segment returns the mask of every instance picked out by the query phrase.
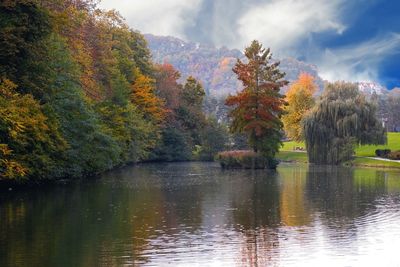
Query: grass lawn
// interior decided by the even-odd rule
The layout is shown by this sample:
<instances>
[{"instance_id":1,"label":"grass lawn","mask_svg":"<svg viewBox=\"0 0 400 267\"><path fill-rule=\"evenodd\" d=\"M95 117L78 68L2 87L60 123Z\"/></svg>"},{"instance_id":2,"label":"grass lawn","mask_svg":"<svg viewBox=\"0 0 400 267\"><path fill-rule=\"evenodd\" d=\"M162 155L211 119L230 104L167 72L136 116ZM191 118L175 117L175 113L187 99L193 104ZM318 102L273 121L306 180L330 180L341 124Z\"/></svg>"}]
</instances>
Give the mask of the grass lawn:
<instances>
[{"instance_id":1,"label":"grass lawn","mask_svg":"<svg viewBox=\"0 0 400 267\"><path fill-rule=\"evenodd\" d=\"M307 153L302 152L286 151L281 150L280 152L276 154L276 158L282 161L287 162L292 162L307 163L308 161Z\"/></svg>"},{"instance_id":2,"label":"grass lawn","mask_svg":"<svg viewBox=\"0 0 400 267\"><path fill-rule=\"evenodd\" d=\"M400 150L400 133L395 133L392 132L388 133L388 144L386 145L380 145L376 146L372 145L367 145L356 148L356 156L363 157L374 157L375 155L375 150L378 149L383 149L387 148L392 150L393 151ZM301 147L305 148L305 146L304 142L299 142L289 141L283 143L283 148L282 146L281 151L293 151L294 146L295 147Z\"/></svg>"},{"instance_id":3,"label":"grass lawn","mask_svg":"<svg viewBox=\"0 0 400 267\"><path fill-rule=\"evenodd\" d=\"M305 143L303 142L287 141L288 142L283 142L283 147L279 150L282 151L293 151L295 147L301 147L305 149Z\"/></svg>"},{"instance_id":4,"label":"grass lawn","mask_svg":"<svg viewBox=\"0 0 400 267\"><path fill-rule=\"evenodd\" d=\"M374 160L374 159L358 157L359 158L355 158L351 163L352 166L364 166L371 167L390 168L400 168L400 162L383 161L379 160Z\"/></svg>"},{"instance_id":5,"label":"grass lawn","mask_svg":"<svg viewBox=\"0 0 400 267\"><path fill-rule=\"evenodd\" d=\"M378 149L390 149L394 151L400 150L400 133L395 133L392 132L388 133L388 144L386 145L380 145L376 146L372 145L367 145L356 148L356 156L365 157L374 157L375 155L375 150Z\"/></svg>"},{"instance_id":6,"label":"grass lawn","mask_svg":"<svg viewBox=\"0 0 400 267\"><path fill-rule=\"evenodd\" d=\"M400 162L392 162L363 158L364 157L375 157L375 149L390 149L393 151L400 150L400 133L394 133L390 132L392 133L388 133L388 145L380 145L376 146L372 145L367 145L356 148L356 157L351 163L351 165L356 166L382 167L383 168L400 168ZM291 141L287 142L284 142L282 147L276 157L281 160L284 161L300 162L304 163L308 162L308 158L306 153L298 152L293 151L294 147L301 147L305 148L304 142L298 142Z\"/></svg>"}]
</instances>

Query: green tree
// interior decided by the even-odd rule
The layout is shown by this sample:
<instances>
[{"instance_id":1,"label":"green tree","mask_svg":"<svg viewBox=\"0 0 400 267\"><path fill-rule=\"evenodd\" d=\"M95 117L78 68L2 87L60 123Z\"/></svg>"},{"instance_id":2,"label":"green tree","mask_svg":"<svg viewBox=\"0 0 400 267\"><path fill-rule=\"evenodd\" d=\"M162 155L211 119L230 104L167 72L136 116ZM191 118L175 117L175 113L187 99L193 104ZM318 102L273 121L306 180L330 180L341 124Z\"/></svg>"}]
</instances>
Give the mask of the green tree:
<instances>
[{"instance_id":1,"label":"green tree","mask_svg":"<svg viewBox=\"0 0 400 267\"><path fill-rule=\"evenodd\" d=\"M188 77L184 86L180 94L180 99L179 106L176 110L177 117L186 131L190 132L192 147L193 149L195 145L201 145L201 131L205 124L205 116L202 110L203 101L205 96L205 92L202 86L193 76Z\"/></svg>"},{"instance_id":2,"label":"green tree","mask_svg":"<svg viewBox=\"0 0 400 267\"><path fill-rule=\"evenodd\" d=\"M386 135L381 123L376 119L376 106L366 100L365 96L361 94L355 84L342 82L338 82L328 84L323 94L316 105L304 119L304 133L309 160L311 163L322 164L332 164L336 165L352 158L355 146L367 144L383 144L386 140Z\"/></svg>"},{"instance_id":3,"label":"green tree","mask_svg":"<svg viewBox=\"0 0 400 267\"><path fill-rule=\"evenodd\" d=\"M244 89L236 95L230 96L226 99L226 105L233 107L229 114L232 120L231 127L232 132L246 133L250 144L255 152L259 152L272 159L278 150L281 144L282 130L283 126L281 119L285 102L280 92L280 88L289 82L283 80L285 74L278 69L279 62L271 62L272 55L269 49L264 49L258 41L253 41L251 45L245 49L245 55L248 61L247 63L238 60L233 70L237 75L239 80L243 83Z\"/></svg>"},{"instance_id":4,"label":"green tree","mask_svg":"<svg viewBox=\"0 0 400 267\"><path fill-rule=\"evenodd\" d=\"M22 1L16 0L0 1L0 77L6 77L18 86L17 90L22 93L31 93L37 100L42 100L48 83L46 61L47 57L46 40L52 30L50 14L38 6L37 1L33 0L28 0Z\"/></svg>"},{"instance_id":5,"label":"green tree","mask_svg":"<svg viewBox=\"0 0 400 267\"><path fill-rule=\"evenodd\" d=\"M151 160L160 161L187 161L192 159L192 149L190 141L191 139L190 133L187 132L182 126L178 120L172 119L168 119L168 122L163 129L161 133L161 138L159 142L153 151L150 157Z\"/></svg>"},{"instance_id":6,"label":"green tree","mask_svg":"<svg viewBox=\"0 0 400 267\"><path fill-rule=\"evenodd\" d=\"M162 161L186 161L192 158L193 143L191 134L192 132L183 125L187 117L181 117L187 110L187 104L183 104L182 98L183 94L183 86L177 82L180 77L180 73L169 64L164 64L162 65L157 65L155 74L156 82L156 89L157 95L165 101L165 107L168 111L165 119L165 123L161 130L161 138L152 153L150 157L151 160Z\"/></svg>"},{"instance_id":7,"label":"green tree","mask_svg":"<svg viewBox=\"0 0 400 267\"><path fill-rule=\"evenodd\" d=\"M3 179L21 179L25 178L40 179L52 177L56 178L61 176L58 167L61 162L63 154L67 146L58 129L59 125L55 120L46 116L43 111L43 108L30 94L22 95L16 92L16 85L7 79L0 82L0 139L1 153L0 174Z\"/></svg>"},{"instance_id":8,"label":"green tree","mask_svg":"<svg viewBox=\"0 0 400 267\"><path fill-rule=\"evenodd\" d=\"M213 160L215 155L219 152L224 151L228 145L229 141L229 133L227 127L219 123L218 123L217 119L213 117L208 117L204 128L201 132L202 139L201 146L201 150L199 155L200 159L205 160Z\"/></svg>"},{"instance_id":9,"label":"green tree","mask_svg":"<svg viewBox=\"0 0 400 267\"><path fill-rule=\"evenodd\" d=\"M49 116L53 116L58 120L62 135L68 144L68 148L65 152L64 161L58 168L63 170L64 176L73 177L78 177L96 173L110 169L118 163L118 157L120 153L120 149L115 141L111 136L106 134L101 127L99 116L96 113L89 101L85 96L79 80L80 74L77 64L73 60L63 38L55 34L49 39L48 49L51 60L47 62L49 71L48 100L46 105Z\"/></svg>"}]
</instances>

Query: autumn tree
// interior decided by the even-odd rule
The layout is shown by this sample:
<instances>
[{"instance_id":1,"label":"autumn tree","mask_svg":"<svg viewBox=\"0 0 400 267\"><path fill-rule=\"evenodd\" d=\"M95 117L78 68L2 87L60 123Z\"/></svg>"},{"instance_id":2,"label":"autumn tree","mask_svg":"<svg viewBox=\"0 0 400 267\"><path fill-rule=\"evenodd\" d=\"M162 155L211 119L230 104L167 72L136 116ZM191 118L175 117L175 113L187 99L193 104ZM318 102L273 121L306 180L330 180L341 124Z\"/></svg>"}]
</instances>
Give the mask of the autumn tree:
<instances>
[{"instance_id":1,"label":"autumn tree","mask_svg":"<svg viewBox=\"0 0 400 267\"><path fill-rule=\"evenodd\" d=\"M165 101L165 106L168 111L166 115L165 122L161 131L161 139L153 151L151 157L152 160L161 161L181 161L190 160L192 157L192 140L191 133L184 126L184 122L178 113L182 104L182 94L183 86L178 81L181 76L179 72L170 64L163 64L161 65L156 65L155 71L156 89L157 95Z\"/></svg>"},{"instance_id":2,"label":"autumn tree","mask_svg":"<svg viewBox=\"0 0 400 267\"><path fill-rule=\"evenodd\" d=\"M43 107L30 94L22 95L17 92L17 86L8 79L0 81L0 167L0 174L2 179L17 179L30 178L34 177L38 179L48 178L49 173L54 177L58 176L58 171L57 166L61 163L63 151L67 148L67 144L60 134L57 122L53 119L47 117L44 113Z\"/></svg>"},{"instance_id":3,"label":"autumn tree","mask_svg":"<svg viewBox=\"0 0 400 267\"><path fill-rule=\"evenodd\" d=\"M381 123L376 117L376 106L370 102L366 100L365 96L360 93L356 84L341 82L337 82L328 84L323 94L314 107L304 119L304 134L309 161L318 164L332 164L336 165L351 159L354 154L354 148L359 145L372 144L384 144L386 140L386 135Z\"/></svg>"},{"instance_id":4,"label":"autumn tree","mask_svg":"<svg viewBox=\"0 0 400 267\"><path fill-rule=\"evenodd\" d=\"M226 105L233 107L228 116L232 119L231 126L231 132L242 132L247 134L249 143L255 152L259 152L272 159L278 150L281 143L282 131L283 125L281 121L281 117L283 113L283 108L285 103L284 96L280 94L280 88L288 83L284 80L285 74L278 69L279 63L271 60L272 56L270 49L266 49L257 41L253 41L251 45L245 49L245 55L248 61L247 63L238 60L233 70L236 74L239 80L243 83L244 89L235 95L229 96L226 100Z\"/></svg>"},{"instance_id":5,"label":"autumn tree","mask_svg":"<svg viewBox=\"0 0 400 267\"><path fill-rule=\"evenodd\" d=\"M317 86L314 82L314 77L305 73L299 75L298 80L292 83L286 95L286 100L288 104L285 109L286 114L282 116L282 120L284 124L284 129L287 137L293 140L298 141L303 140L302 121L303 118L312 107L314 105L314 101L313 94L317 91Z\"/></svg>"},{"instance_id":6,"label":"autumn tree","mask_svg":"<svg viewBox=\"0 0 400 267\"><path fill-rule=\"evenodd\" d=\"M165 104L168 109L172 110L176 109L179 105L179 97L182 90L182 85L177 82L181 76L179 72L170 64L165 63L161 65L156 65L155 77L157 94L163 99L165 100Z\"/></svg>"},{"instance_id":7,"label":"autumn tree","mask_svg":"<svg viewBox=\"0 0 400 267\"><path fill-rule=\"evenodd\" d=\"M73 61L64 38L54 34L50 40L48 47L51 60L47 61L49 81L47 93L47 103L45 106L48 114L58 119L60 132L68 144L68 148L64 151L64 155L58 155L63 158L63 162L58 168L60 176L79 177L107 170L118 164L118 156L121 150L111 135L105 133L101 125L100 118L91 104L80 84L80 71L77 63Z\"/></svg>"},{"instance_id":8,"label":"autumn tree","mask_svg":"<svg viewBox=\"0 0 400 267\"><path fill-rule=\"evenodd\" d=\"M155 94L155 79L151 78L140 73L138 73L134 82L132 86L132 92L130 98L133 103L143 112L146 119L150 120L157 125L161 125L164 119L166 115L166 111L164 107L164 101Z\"/></svg>"}]
</instances>

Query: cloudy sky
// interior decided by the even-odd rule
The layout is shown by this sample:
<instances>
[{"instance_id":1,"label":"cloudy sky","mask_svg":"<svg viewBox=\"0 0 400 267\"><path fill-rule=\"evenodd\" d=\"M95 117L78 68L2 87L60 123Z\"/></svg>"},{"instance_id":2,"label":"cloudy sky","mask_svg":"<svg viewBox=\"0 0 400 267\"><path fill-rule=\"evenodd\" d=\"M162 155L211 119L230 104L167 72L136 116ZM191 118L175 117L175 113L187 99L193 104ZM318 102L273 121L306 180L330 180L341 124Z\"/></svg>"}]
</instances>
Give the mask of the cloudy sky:
<instances>
[{"instance_id":1,"label":"cloudy sky","mask_svg":"<svg viewBox=\"0 0 400 267\"><path fill-rule=\"evenodd\" d=\"M105 9L116 9L124 16L131 27L142 32L179 37L184 40L242 49L254 39L260 40L265 46L269 46L277 57L293 57L317 65L322 77L329 80L378 81L390 88L400 87L400 1L394 0L102 0L101 7Z\"/></svg>"}]
</instances>

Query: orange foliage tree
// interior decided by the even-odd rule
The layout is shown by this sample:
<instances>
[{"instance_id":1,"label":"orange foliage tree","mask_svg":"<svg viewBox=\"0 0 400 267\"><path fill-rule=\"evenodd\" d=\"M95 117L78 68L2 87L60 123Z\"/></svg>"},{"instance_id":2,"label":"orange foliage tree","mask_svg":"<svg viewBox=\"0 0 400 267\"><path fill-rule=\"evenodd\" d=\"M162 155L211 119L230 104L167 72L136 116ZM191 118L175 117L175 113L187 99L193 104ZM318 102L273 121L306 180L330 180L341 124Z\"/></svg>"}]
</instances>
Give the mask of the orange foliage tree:
<instances>
[{"instance_id":1,"label":"orange foliage tree","mask_svg":"<svg viewBox=\"0 0 400 267\"><path fill-rule=\"evenodd\" d=\"M236 95L230 96L226 99L226 105L233 107L229 115L232 120L231 129L234 132L242 132L247 134L249 142L255 152L259 151L266 156L273 157L278 150L281 143L281 130L283 126L281 120L281 116L284 112L283 108L285 103L283 95L280 94L280 88L288 83L284 78L285 74L278 69L279 62L270 62L272 56L270 49L266 49L257 41L253 41L251 45L245 49L245 55L248 60L248 64L238 60L233 70L237 74L238 78L244 85L244 89Z\"/></svg>"},{"instance_id":2,"label":"orange foliage tree","mask_svg":"<svg viewBox=\"0 0 400 267\"><path fill-rule=\"evenodd\" d=\"M132 87L131 101L135 104L144 115L148 119L154 123L158 125L162 123L166 115L166 111L164 101L155 94L155 80L151 78L140 73L138 73Z\"/></svg>"},{"instance_id":3,"label":"orange foliage tree","mask_svg":"<svg viewBox=\"0 0 400 267\"><path fill-rule=\"evenodd\" d=\"M284 129L287 136L289 138L296 141L300 141L303 140L303 133L302 120L309 111L313 106L315 101L314 102L313 94L317 91L317 86L314 82L314 77L306 73L299 74L298 80L291 84L290 88L286 94L286 100L288 104L285 109L286 113L282 118L284 125Z\"/></svg>"}]
</instances>

